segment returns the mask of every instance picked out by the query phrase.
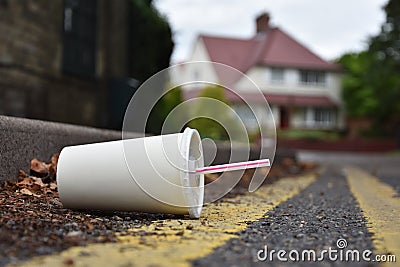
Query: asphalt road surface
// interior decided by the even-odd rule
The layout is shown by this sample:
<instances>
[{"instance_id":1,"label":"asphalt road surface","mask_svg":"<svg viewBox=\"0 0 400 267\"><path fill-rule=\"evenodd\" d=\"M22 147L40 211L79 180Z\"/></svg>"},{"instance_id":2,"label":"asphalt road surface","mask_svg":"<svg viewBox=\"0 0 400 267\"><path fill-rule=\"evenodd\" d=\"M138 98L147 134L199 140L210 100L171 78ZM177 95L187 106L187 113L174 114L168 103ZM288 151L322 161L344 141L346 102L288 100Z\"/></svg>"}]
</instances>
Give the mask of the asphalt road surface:
<instances>
[{"instance_id":1,"label":"asphalt road surface","mask_svg":"<svg viewBox=\"0 0 400 267\"><path fill-rule=\"evenodd\" d=\"M195 266L221 266L225 264L232 266L257 266L267 264L273 266L282 266L286 259L288 265L292 263L286 254L281 262L275 254L274 258L268 257L263 260L266 252L260 253L261 259L257 258L258 251L264 249L266 245L269 250L283 250L287 252L294 250L300 252L304 250L312 250L318 253L330 247L337 250L337 242L341 239L346 240L348 249L373 250L373 245L371 239L372 234L368 232L365 220L360 209L350 191L344 176L330 169L323 172L322 176L297 195L282 203L267 213L259 221L249 224L248 228L240 233L238 239L233 239L224 246L219 248L212 254L204 258L195 261ZM319 259L320 263L313 263L317 266L325 266L328 262L335 266L344 264L339 262L335 262L335 258L330 259L328 254ZM308 266L313 261L318 261L313 258L302 261L299 257L298 266Z\"/></svg>"},{"instance_id":2,"label":"asphalt road surface","mask_svg":"<svg viewBox=\"0 0 400 267\"><path fill-rule=\"evenodd\" d=\"M264 186L254 193L241 195L205 206L201 219L193 220L186 218L164 218L131 230L128 234L120 234L118 243L92 244L83 247L72 247L60 253L33 258L19 264L29 266L63 266L67 265L84 266L263 266L400 266L400 155L392 154L380 154L362 155L346 153L320 153L301 151L299 155L300 160L320 162L321 168L318 173L304 175L300 177L283 179L271 185Z\"/></svg>"}]
</instances>

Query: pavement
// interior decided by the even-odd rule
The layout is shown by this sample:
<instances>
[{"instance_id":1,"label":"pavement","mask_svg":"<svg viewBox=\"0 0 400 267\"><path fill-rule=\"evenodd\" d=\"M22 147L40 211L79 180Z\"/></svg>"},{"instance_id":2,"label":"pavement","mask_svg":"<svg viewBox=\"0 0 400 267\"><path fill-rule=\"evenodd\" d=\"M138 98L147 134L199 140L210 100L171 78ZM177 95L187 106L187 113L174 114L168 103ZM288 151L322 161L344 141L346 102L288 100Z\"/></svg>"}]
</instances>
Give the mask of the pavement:
<instances>
[{"instance_id":1,"label":"pavement","mask_svg":"<svg viewBox=\"0 0 400 267\"><path fill-rule=\"evenodd\" d=\"M97 243L73 247L51 255L34 257L26 261L15 263L20 266L210 266L387 266L400 266L400 200L399 195L400 177L400 154L361 154L300 151L298 155L299 160L319 162L321 167L318 171L295 177L288 177L262 187L254 193L242 194L206 205L200 219L192 220L186 217L153 217L150 223L140 225L124 231L117 235L117 242L101 244Z\"/></svg>"}]
</instances>

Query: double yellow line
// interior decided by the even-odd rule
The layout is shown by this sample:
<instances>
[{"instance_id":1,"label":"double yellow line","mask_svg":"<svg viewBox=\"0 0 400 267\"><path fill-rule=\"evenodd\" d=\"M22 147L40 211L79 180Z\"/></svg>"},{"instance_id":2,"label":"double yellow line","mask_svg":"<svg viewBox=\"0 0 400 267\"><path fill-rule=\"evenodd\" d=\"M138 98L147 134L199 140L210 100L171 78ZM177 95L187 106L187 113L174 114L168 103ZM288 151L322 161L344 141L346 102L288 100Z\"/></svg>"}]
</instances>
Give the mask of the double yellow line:
<instances>
[{"instance_id":1,"label":"double yellow line","mask_svg":"<svg viewBox=\"0 0 400 267\"><path fill-rule=\"evenodd\" d=\"M356 198L368 222L369 230L374 234L372 238L376 250L374 252L377 254L390 255L394 255L397 257L397 261L400 261L400 198L395 197L396 193L392 187L379 181L378 179L359 169L354 167L346 167L344 170L352 193ZM387 263L384 265L396 265L396 263Z\"/></svg>"},{"instance_id":2,"label":"double yellow line","mask_svg":"<svg viewBox=\"0 0 400 267\"><path fill-rule=\"evenodd\" d=\"M253 222L263 217L264 214L279 204L297 194L317 178L314 173L303 177L281 179L272 185L262 187L256 192L218 203L211 203L204 207L202 217L198 220L169 219L157 221L150 225L136 229L132 229L128 235L118 237L118 243L91 244L84 247L72 247L56 255L36 257L20 266L63 266L67 263L73 262L75 266L190 266L191 261L205 256L213 252L215 248L224 245L230 238L237 238L236 233L246 228L249 222Z\"/></svg>"},{"instance_id":3,"label":"double yellow line","mask_svg":"<svg viewBox=\"0 0 400 267\"><path fill-rule=\"evenodd\" d=\"M216 248L225 244L228 240L239 237L235 234L247 228L249 222L253 222L263 217L266 212L300 192L316 179L316 174L293 178L285 178L271 185L262 187L254 193L244 195L222 202L209 204L203 208L202 218L198 220L174 219L159 220L148 226L132 229L125 235L118 236L118 243L92 244L82 247L73 247L55 255L36 257L20 266L65 266L65 264L73 262L75 266L190 266L191 261L205 256L213 252ZM393 188L381 182L376 178L355 167L346 167L344 171L351 191L357 200L368 222L369 230L374 233L373 242L376 249L373 253L386 255L391 254L400 257L400 198L394 197L396 193ZM395 263L385 265L397 265Z\"/></svg>"}]
</instances>

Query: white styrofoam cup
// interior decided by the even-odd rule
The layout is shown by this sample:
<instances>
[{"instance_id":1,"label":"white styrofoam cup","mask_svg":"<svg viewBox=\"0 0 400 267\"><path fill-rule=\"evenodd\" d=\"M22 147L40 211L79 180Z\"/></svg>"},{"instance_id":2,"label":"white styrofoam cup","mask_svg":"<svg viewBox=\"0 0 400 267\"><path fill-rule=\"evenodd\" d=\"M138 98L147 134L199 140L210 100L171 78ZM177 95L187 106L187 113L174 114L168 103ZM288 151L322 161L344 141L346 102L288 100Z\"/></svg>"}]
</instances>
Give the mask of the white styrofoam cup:
<instances>
[{"instance_id":1,"label":"white styrofoam cup","mask_svg":"<svg viewBox=\"0 0 400 267\"><path fill-rule=\"evenodd\" d=\"M57 180L60 199L65 208L131 211L138 211L156 213L188 214L193 218L199 218L202 210L204 191L204 174L195 172L195 170L204 166L200 134L194 129L186 128L183 133L147 137L83 145L65 147L60 154L57 169Z\"/></svg>"}]
</instances>

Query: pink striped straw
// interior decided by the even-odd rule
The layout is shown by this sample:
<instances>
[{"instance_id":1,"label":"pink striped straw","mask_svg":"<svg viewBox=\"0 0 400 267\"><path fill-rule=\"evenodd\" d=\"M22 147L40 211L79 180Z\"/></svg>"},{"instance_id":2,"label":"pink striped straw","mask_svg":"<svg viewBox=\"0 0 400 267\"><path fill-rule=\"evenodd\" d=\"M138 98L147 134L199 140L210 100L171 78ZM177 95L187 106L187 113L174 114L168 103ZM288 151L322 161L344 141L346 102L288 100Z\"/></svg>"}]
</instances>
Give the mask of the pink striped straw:
<instances>
[{"instance_id":1,"label":"pink striped straw","mask_svg":"<svg viewBox=\"0 0 400 267\"><path fill-rule=\"evenodd\" d=\"M262 160L246 161L247 162L232 163L220 165L217 165L206 167L196 169L196 173L200 173L205 174L221 172L239 170L251 168L256 168L261 167L270 166L270 162L269 159L260 159Z\"/></svg>"}]
</instances>

